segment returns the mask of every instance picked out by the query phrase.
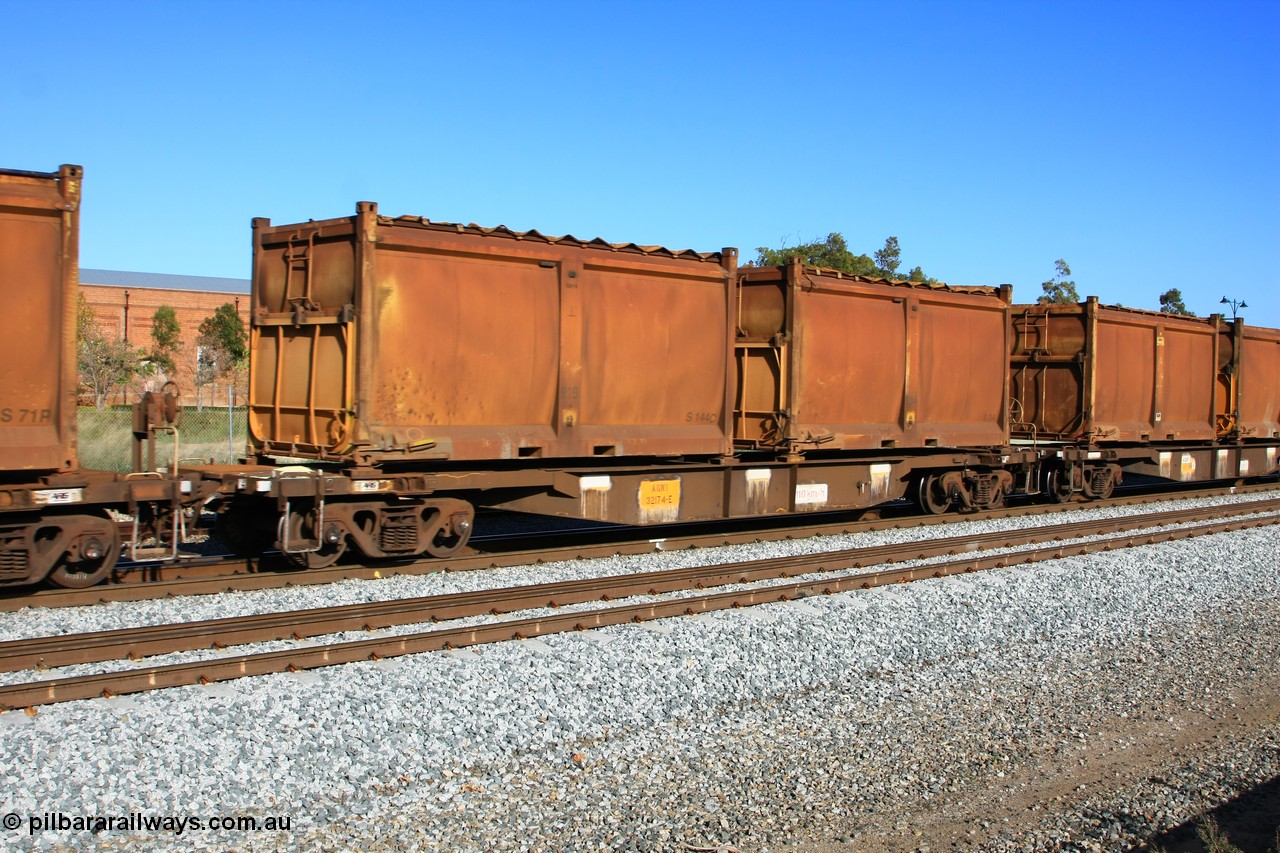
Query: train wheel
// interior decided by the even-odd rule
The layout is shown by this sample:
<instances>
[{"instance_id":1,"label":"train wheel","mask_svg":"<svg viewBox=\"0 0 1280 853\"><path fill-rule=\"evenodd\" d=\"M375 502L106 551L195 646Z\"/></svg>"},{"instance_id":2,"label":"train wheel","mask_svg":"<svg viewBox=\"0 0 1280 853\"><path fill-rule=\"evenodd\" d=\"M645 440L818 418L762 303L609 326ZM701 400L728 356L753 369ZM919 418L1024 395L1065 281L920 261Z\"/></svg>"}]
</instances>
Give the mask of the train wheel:
<instances>
[{"instance_id":1,"label":"train wheel","mask_svg":"<svg viewBox=\"0 0 1280 853\"><path fill-rule=\"evenodd\" d=\"M341 527L334 525L327 525L318 550L297 552L284 552L285 559L293 565L303 569L318 569L330 566L337 562L347 550L348 537ZM312 515L305 513L291 513L288 518L289 528L289 541L294 542L316 539Z\"/></svg>"},{"instance_id":2,"label":"train wheel","mask_svg":"<svg viewBox=\"0 0 1280 853\"><path fill-rule=\"evenodd\" d=\"M1044 493L1049 500L1054 503L1066 503L1072 500L1073 494L1071 479L1071 472L1067 469L1057 467L1049 471L1045 478L1045 484Z\"/></svg>"},{"instance_id":3,"label":"train wheel","mask_svg":"<svg viewBox=\"0 0 1280 853\"><path fill-rule=\"evenodd\" d=\"M70 560L70 552L61 554L47 578L50 583L63 588L84 589L102 582L111 572L118 560L121 548L121 537L116 523L104 514L100 516L70 516L65 519L68 524L88 526L89 532L79 533L77 545L78 559Z\"/></svg>"},{"instance_id":4,"label":"train wheel","mask_svg":"<svg viewBox=\"0 0 1280 853\"><path fill-rule=\"evenodd\" d=\"M951 501L942 484L942 478L937 475L923 475L919 481L917 497L919 506L928 513L938 515L945 513L950 507Z\"/></svg>"},{"instance_id":5,"label":"train wheel","mask_svg":"<svg viewBox=\"0 0 1280 853\"><path fill-rule=\"evenodd\" d=\"M987 505L983 508L991 510L1002 508L1005 504L1006 493L1003 488L996 487L993 491Z\"/></svg>"},{"instance_id":6,"label":"train wheel","mask_svg":"<svg viewBox=\"0 0 1280 853\"><path fill-rule=\"evenodd\" d=\"M448 519L436 529L425 551L434 558L445 558L457 554L468 542L472 531L474 519L473 515L459 513Z\"/></svg>"}]
</instances>

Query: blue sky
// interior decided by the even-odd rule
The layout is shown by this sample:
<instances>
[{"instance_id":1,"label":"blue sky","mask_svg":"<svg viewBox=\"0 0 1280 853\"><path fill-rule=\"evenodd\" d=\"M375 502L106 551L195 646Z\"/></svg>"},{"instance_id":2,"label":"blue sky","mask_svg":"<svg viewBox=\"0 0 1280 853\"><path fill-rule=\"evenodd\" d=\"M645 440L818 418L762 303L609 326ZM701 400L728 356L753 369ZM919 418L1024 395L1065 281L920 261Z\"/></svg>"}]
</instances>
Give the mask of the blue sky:
<instances>
[{"instance_id":1,"label":"blue sky","mask_svg":"<svg viewBox=\"0 0 1280 853\"><path fill-rule=\"evenodd\" d=\"M86 167L81 263L85 267L248 278L252 216L280 223L350 215L359 199L377 201L382 212L708 251L736 245L748 261L758 247L803 242L837 231L868 255L895 234L905 262L949 283L1014 285L1017 300L1032 301L1060 257L1069 261L1080 293L1136 307L1156 308L1159 293L1178 286L1192 311L1209 314L1223 295L1247 300L1249 322L1280 328L1280 2L1222 2L546 3L32 3L0 0L6 30L6 73L0 80L0 167L47 170L69 161Z\"/></svg>"}]
</instances>

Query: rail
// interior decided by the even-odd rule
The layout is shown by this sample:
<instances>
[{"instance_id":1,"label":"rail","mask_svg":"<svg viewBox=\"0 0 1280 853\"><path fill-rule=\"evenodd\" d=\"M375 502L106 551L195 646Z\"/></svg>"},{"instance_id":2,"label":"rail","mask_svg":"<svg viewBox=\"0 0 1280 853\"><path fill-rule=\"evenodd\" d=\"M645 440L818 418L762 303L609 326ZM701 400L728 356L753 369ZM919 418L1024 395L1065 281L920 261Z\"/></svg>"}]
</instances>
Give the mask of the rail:
<instances>
[{"instance_id":1,"label":"rail","mask_svg":"<svg viewBox=\"0 0 1280 853\"><path fill-rule=\"evenodd\" d=\"M1195 523L1222 516L1223 507L1214 507L912 543L737 563L367 604L0 643L0 659L5 669L57 666L194 649L327 634L536 608L555 608L594 601L765 581L816 573L844 571L886 562L925 559L965 552L971 555L945 562L830 577L633 604L279 651L0 686L0 707L13 708L332 665L703 612L1002 567L1194 536L1280 523L1280 498L1235 505L1226 510L1253 518ZM1142 532L979 557L971 552L1034 545L1070 537L1094 536L1139 528ZM1153 531L1155 525L1192 524L1196 526Z\"/></svg>"}]
</instances>

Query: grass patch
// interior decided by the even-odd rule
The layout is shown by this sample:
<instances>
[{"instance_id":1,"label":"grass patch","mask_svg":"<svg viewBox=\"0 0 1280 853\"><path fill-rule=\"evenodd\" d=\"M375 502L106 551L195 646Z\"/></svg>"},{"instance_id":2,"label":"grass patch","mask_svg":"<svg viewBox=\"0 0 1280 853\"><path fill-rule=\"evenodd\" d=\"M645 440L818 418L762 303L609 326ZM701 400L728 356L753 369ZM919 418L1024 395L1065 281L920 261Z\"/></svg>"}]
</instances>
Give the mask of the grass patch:
<instances>
[{"instance_id":1,"label":"grass patch","mask_svg":"<svg viewBox=\"0 0 1280 853\"><path fill-rule=\"evenodd\" d=\"M192 408L184 409L178 429L178 450L180 459L231 463L245 453L247 434L247 415L244 406L232 410L229 422L227 409L205 408L202 412ZM121 406L98 410L92 407L81 407L78 412L78 443L81 467L125 473L131 470L132 448L132 407ZM169 466L173 457L174 440L172 435L163 434L157 435L156 450L157 466Z\"/></svg>"}]
</instances>

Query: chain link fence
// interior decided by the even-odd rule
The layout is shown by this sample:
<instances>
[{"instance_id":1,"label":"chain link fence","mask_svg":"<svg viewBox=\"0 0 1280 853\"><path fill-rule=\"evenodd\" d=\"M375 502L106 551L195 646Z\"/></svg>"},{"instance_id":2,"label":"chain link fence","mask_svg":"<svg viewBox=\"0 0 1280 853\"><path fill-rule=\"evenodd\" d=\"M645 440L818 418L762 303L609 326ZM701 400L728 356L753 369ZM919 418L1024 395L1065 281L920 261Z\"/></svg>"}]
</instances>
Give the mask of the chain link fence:
<instances>
[{"instance_id":1,"label":"chain link fence","mask_svg":"<svg viewBox=\"0 0 1280 853\"><path fill-rule=\"evenodd\" d=\"M247 442L247 410L244 406L215 408L206 406L201 410L194 407L183 407L175 434L161 432L156 434L156 467L166 468L174 464L176 439L177 457L181 461L223 464L234 463L245 455ZM80 407L78 414L78 437L80 467L125 473L132 470L132 434L133 412L131 406L117 406L99 410L93 407Z\"/></svg>"}]
</instances>

